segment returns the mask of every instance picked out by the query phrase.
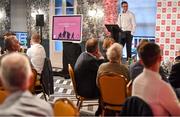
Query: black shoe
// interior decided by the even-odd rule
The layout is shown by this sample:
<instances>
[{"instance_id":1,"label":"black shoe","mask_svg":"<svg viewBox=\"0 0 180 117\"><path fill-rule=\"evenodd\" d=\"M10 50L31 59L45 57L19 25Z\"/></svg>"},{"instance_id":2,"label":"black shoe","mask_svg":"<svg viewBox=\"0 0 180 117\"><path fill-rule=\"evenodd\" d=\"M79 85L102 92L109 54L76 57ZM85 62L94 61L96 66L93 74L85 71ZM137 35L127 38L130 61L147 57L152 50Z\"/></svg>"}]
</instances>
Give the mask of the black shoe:
<instances>
[{"instance_id":1,"label":"black shoe","mask_svg":"<svg viewBox=\"0 0 180 117\"><path fill-rule=\"evenodd\" d=\"M69 74L67 74L63 77L66 79L70 79L70 78Z\"/></svg>"}]
</instances>

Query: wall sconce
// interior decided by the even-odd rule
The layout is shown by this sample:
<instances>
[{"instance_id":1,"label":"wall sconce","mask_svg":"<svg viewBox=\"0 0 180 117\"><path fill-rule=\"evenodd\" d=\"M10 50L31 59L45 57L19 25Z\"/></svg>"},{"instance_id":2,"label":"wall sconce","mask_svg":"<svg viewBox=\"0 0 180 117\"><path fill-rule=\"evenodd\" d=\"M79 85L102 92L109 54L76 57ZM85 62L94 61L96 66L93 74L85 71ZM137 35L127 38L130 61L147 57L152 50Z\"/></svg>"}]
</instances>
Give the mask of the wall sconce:
<instances>
[{"instance_id":1,"label":"wall sconce","mask_svg":"<svg viewBox=\"0 0 180 117\"><path fill-rule=\"evenodd\" d=\"M98 12L94 9L90 9L88 12L88 15L91 17L95 17L97 13Z\"/></svg>"},{"instance_id":2,"label":"wall sconce","mask_svg":"<svg viewBox=\"0 0 180 117\"><path fill-rule=\"evenodd\" d=\"M4 33L3 32L3 28L4 26L3 21L5 20L6 14L5 10L4 9L0 9L0 34Z\"/></svg>"},{"instance_id":3,"label":"wall sconce","mask_svg":"<svg viewBox=\"0 0 180 117\"><path fill-rule=\"evenodd\" d=\"M5 16L6 15L4 9L1 9L0 12L0 20L2 20Z\"/></svg>"},{"instance_id":4,"label":"wall sconce","mask_svg":"<svg viewBox=\"0 0 180 117\"><path fill-rule=\"evenodd\" d=\"M96 16L100 18L102 18L104 15L104 13L102 9L97 9L97 11Z\"/></svg>"},{"instance_id":5,"label":"wall sconce","mask_svg":"<svg viewBox=\"0 0 180 117\"><path fill-rule=\"evenodd\" d=\"M102 18L104 15L104 13L102 9L96 8L95 9L91 9L88 11L88 15L91 17L96 18L94 17L98 18Z\"/></svg>"}]
</instances>

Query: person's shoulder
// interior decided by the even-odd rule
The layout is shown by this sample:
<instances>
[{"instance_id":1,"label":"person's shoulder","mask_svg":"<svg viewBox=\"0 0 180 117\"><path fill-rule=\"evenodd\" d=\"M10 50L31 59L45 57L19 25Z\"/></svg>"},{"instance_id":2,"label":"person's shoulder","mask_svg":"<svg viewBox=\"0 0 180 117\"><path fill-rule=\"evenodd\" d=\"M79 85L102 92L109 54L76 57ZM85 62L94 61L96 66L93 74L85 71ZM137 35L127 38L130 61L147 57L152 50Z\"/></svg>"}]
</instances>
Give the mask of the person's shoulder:
<instances>
[{"instance_id":1,"label":"person's shoulder","mask_svg":"<svg viewBox=\"0 0 180 117\"><path fill-rule=\"evenodd\" d=\"M104 62L106 63L102 63L99 67L102 67L109 66L109 62Z\"/></svg>"},{"instance_id":2,"label":"person's shoulder","mask_svg":"<svg viewBox=\"0 0 180 117\"><path fill-rule=\"evenodd\" d=\"M132 15L133 17L134 15L134 13L133 12L128 10L128 14Z\"/></svg>"},{"instance_id":3,"label":"person's shoulder","mask_svg":"<svg viewBox=\"0 0 180 117\"><path fill-rule=\"evenodd\" d=\"M52 109L52 105L51 107L50 103L46 102L46 101L41 99L36 96L33 97L35 98L32 98L36 104L42 108L46 109L49 110L47 109Z\"/></svg>"},{"instance_id":4,"label":"person's shoulder","mask_svg":"<svg viewBox=\"0 0 180 117\"><path fill-rule=\"evenodd\" d=\"M136 77L135 78L133 81L133 85L135 85L141 82L142 77L143 78L142 74L143 75L142 73L140 74Z\"/></svg>"},{"instance_id":5,"label":"person's shoulder","mask_svg":"<svg viewBox=\"0 0 180 117\"><path fill-rule=\"evenodd\" d=\"M119 64L119 67L124 69L128 70L128 67L124 64Z\"/></svg>"},{"instance_id":6,"label":"person's shoulder","mask_svg":"<svg viewBox=\"0 0 180 117\"><path fill-rule=\"evenodd\" d=\"M160 92L163 90L166 92L167 90L171 91L169 90L173 91L172 86L168 83L162 80L159 80L159 83L157 83L159 88L158 88Z\"/></svg>"},{"instance_id":7,"label":"person's shoulder","mask_svg":"<svg viewBox=\"0 0 180 117\"><path fill-rule=\"evenodd\" d=\"M27 52L32 51L33 47L34 46L30 46L27 50Z\"/></svg>"}]
</instances>

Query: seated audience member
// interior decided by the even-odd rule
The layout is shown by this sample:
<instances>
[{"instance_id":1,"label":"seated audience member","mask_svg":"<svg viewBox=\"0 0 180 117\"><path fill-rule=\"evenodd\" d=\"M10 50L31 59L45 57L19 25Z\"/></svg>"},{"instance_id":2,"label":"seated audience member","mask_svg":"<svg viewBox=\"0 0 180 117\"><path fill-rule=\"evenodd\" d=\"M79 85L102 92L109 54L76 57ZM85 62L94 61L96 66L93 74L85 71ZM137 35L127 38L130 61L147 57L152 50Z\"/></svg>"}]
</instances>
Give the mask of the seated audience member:
<instances>
[{"instance_id":1,"label":"seated audience member","mask_svg":"<svg viewBox=\"0 0 180 117\"><path fill-rule=\"evenodd\" d=\"M16 34L12 32L7 32L3 35L4 39L5 39L10 36L16 36Z\"/></svg>"},{"instance_id":2,"label":"seated audience member","mask_svg":"<svg viewBox=\"0 0 180 117\"><path fill-rule=\"evenodd\" d=\"M1 76L0 77L5 88L9 93L9 96L7 97L2 105L0 105L0 116L51 116L53 115L53 111L52 110L51 105L35 96L34 96L30 93L28 89L29 89L30 78L32 74L30 64L28 59L25 55L17 53L11 53L7 55L5 55L2 59L0 69Z\"/></svg>"},{"instance_id":3,"label":"seated audience member","mask_svg":"<svg viewBox=\"0 0 180 117\"><path fill-rule=\"evenodd\" d=\"M134 80L141 72L142 74L142 72L144 68L144 66L143 66L141 58L139 54L139 48L140 50L141 46L143 46L143 45L148 43L148 40L144 39L142 40L141 40L137 48L137 52L139 59L138 61L130 65L129 69L130 73L130 79Z\"/></svg>"},{"instance_id":4,"label":"seated audience member","mask_svg":"<svg viewBox=\"0 0 180 117\"><path fill-rule=\"evenodd\" d=\"M16 36L16 34L12 32L6 32L3 36L2 40L0 41L4 41L0 44L2 44L1 47L1 54L5 54L4 53L6 50L5 46L4 42L5 44L5 39L10 36Z\"/></svg>"},{"instance_id":5,"label":"seated audience member","mask_svg":"<svg viewBox=\"0 0 180 117\"><path fill-rule=\"evenodd\" d=\"M31 38L30 43L31 43L31 47L27 50L27 53L26 53L28 57L29 57L31 62L33 66L36 70L38 73L39 74L41 74L42 70L43 70L44 62L46 55L44 47L39 43L41 42L40 35L36 33L34 33Z\"/></svg>"},{"instance_id":6,"label":"seated audience member","mask_svg":"<svg viewBox=\"0 0 180 117\"><path fill-rule=\"evenodd\" d=\"M142 62L141 57L139 53L141 47L150 42L147 41L149 40L144 39L142 40L141 40L137 48L137 51L139 59L138 61L130 65L129 69L130 75L130 79L134 80L139 74L143 72L144 66ZM160 69L159 72L161 76L164 81L168 82L168 80L162 67L160 65Z\"/></svg>"},{"instance_id":7,"label":"seated audience member","mask_svg":"<svg viewBox=\"0 0 180 117\"><path fill-rule=\"evenodd\" d=\"M170 74L169 79L170 84L174 87L172 88L180 88L180 48L179 48L177 56L175 59L175 63L172 67Z\"/></svg>"},{"instance_id":8,"label":"seated audience member","mask_svg":"<svg viewBox=\"0 0 180 117\"><path fill-rule=\"evenodd\" d=\"M18 52L20 49L20 45L18 40L17 40L16 36L12 35L8 36L7 36L4 41L4 45L6 50L6 54L5 52L1 57L0 55L0 62L2 58L7 54L14 52ZM1 61L0 64L1 66Z\"/></svg>"},{"instance_id":9,"label":"seated audience member","mask_svg":"<svg viewBox=\"0 0 180 117\"><path fill-rule=\"evenodd\" d=\"M96 79L97 73L99 66L103 61L103 57L100 52L98 48L98 40L93 38L88 40L87 41L85 45L86 51L82 53L81 54L78 58L75 64L74 68L75 74L75 78L77 85L77 90L78 94L87 98L98 98L99 96L99 91L96 85Z\"/></svg>"},{"instance_id":10,"label":"seated audience member","mask_svg":"<svg viewBox=\"0 0 180 117\"><path fill-rule=\"evenodd\" d=\"M108 48L114 43L115 43L115 40L112 38L108 37L104 39L103 42L103 46L102 44L103 50L103 55L105 59L105 61L108 61L106 53Z\"/></svg>"},{"instance_id":11,"label":"seated audience member","mask_svg":"<svg viewBox=\"0 0 180 117\"><path fill-rule=\"evenodd\" d=\"M169 81L171 85L174 89L178 97L180 97L180 47L177 54L177 57L175 59L175 63L172 67L169 78Z\"/></svg>"},{"instance_id":12,"label":"seated audience member","mask_svg":"<svg viewBox=\"0 0 180 117\"><path fill-rule=\"evenodd\" d=\"M20 46L19 42L16 37L17 36L11 35L10 34L12 33L8 33L5 37L4 43L4 47L6 51L6 53L5 53L1 56L0 57L0 66L1 64L1 59L7 54L14 52L18 52L20 50ZM0 86L2 86L1 80L0 82Z\"/></svg>"},{"instance_id":13,"label":"seated audience member","mask_svg":"<svg viewBox=\"0 0 180 117\"><path fill-rule=\"evenodd\" d=\"M112 44L107 50L107 54L106 52L107 58L109 61L109 62L101 64L99 67L97 75L97 79L99 76L99 75L104 73L105 72L112 72L122 75L126 78L129 79L129 72L127 68L121 63L122 51L123 48L122 45L118 44L119 43L116 43Z\"/></svg>"},{"instance_id":14,"label":"seated audience member","mask_svg":"<svg viewBox=\"0 0 180 117\"><path fill-rule=\"evenodd\" d=\"M16 36L12 35L7 37L6 37L4 41L5 46L6 50L6 54L13 52L18 52L20 49L20 45L18 39L17 40Z\"/></svg>"},{"instance_id":15,"label":"seated audience member","mask_svg":"<svg viewBox=\"0 0 180 117\"><path fill-rule=\"evenodd\" d=\"M168 115L175 116L180 116L180 104L176 96L174 91L170 85L162 80L161 81L161 77L159 74L159 69L161 62L162 57L161 56L161 52L160 48L157 44L153 43L148 43L143 46L140 49L139 53L140 55L145 68L144 69L142 73L134 80L132 88L132 96L136 96L142 99L149 104L152 110L154 116L170 116Z\"/></svg>"}]
</instances>

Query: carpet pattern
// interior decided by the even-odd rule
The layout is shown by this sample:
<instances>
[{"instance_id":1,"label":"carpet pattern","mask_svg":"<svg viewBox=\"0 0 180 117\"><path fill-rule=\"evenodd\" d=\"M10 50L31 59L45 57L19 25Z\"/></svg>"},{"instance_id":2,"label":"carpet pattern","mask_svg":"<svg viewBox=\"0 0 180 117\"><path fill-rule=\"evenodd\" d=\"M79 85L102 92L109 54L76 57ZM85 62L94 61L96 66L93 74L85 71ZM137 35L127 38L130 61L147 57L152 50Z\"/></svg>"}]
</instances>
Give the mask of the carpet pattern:
<instances>
[{"instance_id":1,"label":"carpet pattern","mask_svg":"<svg viewBox=\"0 0 180 117\"><path fill-rule=\"evenodd\" d=\"M48 102L52 103L56 102L54 101L60 98L69 98L67 99L71 100L76 106L77 100L75 96L75 92L74 92L72 83L70 79L65 79L62 77L58 76L54 76L54 94L49 96ZM85 113L88 115L94 115L95 111L96 113L97 107L98 106L84 106L86 107L82 107L80 111L80 112ZM83 105L87 105L98 104L98 100L93 100L89 101L83 101ZM40 94L36 95L42 99L44 99L43 95L42 94L41 92Z\"/></svg>"}]
</instances>

